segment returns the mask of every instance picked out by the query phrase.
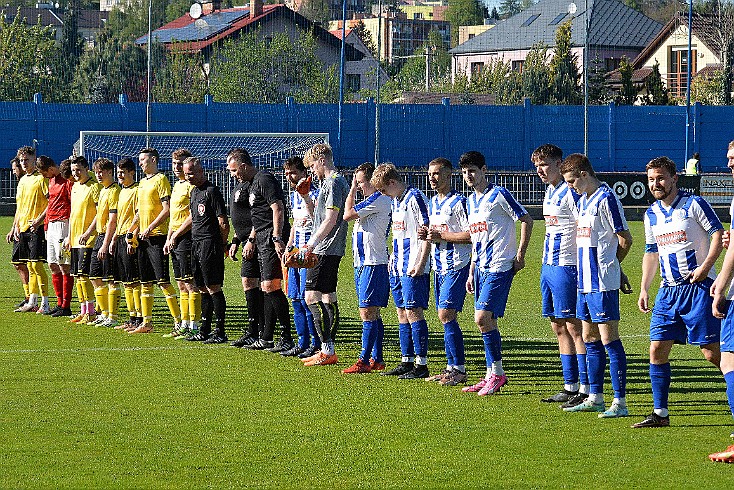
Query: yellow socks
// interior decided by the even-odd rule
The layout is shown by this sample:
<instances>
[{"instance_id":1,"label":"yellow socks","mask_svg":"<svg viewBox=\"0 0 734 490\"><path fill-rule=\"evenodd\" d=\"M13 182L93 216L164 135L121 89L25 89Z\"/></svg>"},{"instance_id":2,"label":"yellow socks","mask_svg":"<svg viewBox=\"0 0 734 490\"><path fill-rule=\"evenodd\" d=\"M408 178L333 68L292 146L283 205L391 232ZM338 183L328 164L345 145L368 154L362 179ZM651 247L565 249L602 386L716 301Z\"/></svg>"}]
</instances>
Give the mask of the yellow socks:
<instances>
[{"instance_id":1,"label":"yellow socks","mask_svg":"<svg viewBox=\"0 0 734 490\"><path fill-rule=\"evenodd\" d=\"M164 286L162 285L160 286L165 295L165 298L170 312L176 323L180 323L181 319L181 314L175 288L171 284L167 284Z\"/></svg>"}]
</instances>

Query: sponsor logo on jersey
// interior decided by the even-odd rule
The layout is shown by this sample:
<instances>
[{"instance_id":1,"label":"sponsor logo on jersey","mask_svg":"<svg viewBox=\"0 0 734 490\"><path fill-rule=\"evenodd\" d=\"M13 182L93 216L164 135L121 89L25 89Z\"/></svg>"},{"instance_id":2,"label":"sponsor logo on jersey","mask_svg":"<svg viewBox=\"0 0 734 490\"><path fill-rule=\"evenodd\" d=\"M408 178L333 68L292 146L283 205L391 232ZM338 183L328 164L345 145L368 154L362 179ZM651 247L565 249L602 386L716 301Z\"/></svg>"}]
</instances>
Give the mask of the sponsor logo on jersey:
<instances>
[{"instance_id":1,"label":"sponsor logo on jersey","mask_svg":"<svg viewBox=\"0 0 734 490\"><path fill-rule=\"evenodd\" d=\"M430 229L433 230L444 232L448 232L449 230L448 224L433 224L435 225L430 225Z\"/></svg>"},{"instance_id":2,"label":"sponsor logo on jersey","mask_svg":"<svg viewBox=\"0 0 734 490\"><path fill-rule=\"evenodd\" d=\"M546 226L554 226L559 224L559 220L557 216L545 216L545 222Z\"/></svg>"},{"instance_id":3,"label":"sponsor logo on jersey","mask_svg":"<svg viewBox=\"0 0 734 490\"><path fill-rule=\"evenodd\" d=\"M587 238L591 236L591 227L578 227L577 230L577 237L582 237Z\"/></svg>"},{"instance_id":4,"label":"sponsor logo on jersey","mask_svg":"<svg viewBox=\"0 0 734 490\"><path fill-rule=\"evenodd\" d=\"M475 234L488 231L488 227L486 222L476 222L478 223L474 223L470 224L470 232L471 234Z\"/></svg>"},{"instance_id":5,"label":"sponsor logo on jersey","mask_svg":"<svg viewBox=\"0 0 734 490\"><path fill-rule=\"evenodd\" d=\"M687 241L687 233L683 230L680 230L656 236L656 241L659 247L670 245L677 243L682 243Z\"/></svg>"},{"instance_id":6,"label":"sponsor logo on jersey","mask_svg":"<svg viewBox=\"0 0 734 490\"><path fill-rule=\"evenodd\" d=\"M403 231L406 229L405 222L403 221L394 221L392 225L392 229L394 232L397 231Z\"/></svg>"}]
</instances>

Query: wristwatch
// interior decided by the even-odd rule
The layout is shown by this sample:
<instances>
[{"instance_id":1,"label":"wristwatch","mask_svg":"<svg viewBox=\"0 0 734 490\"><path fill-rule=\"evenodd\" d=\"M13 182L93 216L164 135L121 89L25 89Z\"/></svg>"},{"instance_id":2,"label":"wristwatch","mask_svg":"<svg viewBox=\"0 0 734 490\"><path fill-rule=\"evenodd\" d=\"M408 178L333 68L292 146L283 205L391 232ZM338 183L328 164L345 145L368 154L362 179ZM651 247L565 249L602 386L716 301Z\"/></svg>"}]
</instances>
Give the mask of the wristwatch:
<instances>
[{"instance_id":1,"label":"wristwatch","mask_svg":"<svg viewBox=\"0 0 734 490\"><path fill-rule=\"evenodd\" d=\"M256 241L256 239L252 237L248 237L247 240L248 243L255 243Z\"/></svg>"},{"instance_id":2,"label":"wristwatch","mask_svg":"<svg viewBox=\"0 0 734 490\"><path fill-rule=\"evenodd\" d=\"M272 242L275 243L282 243L283 240L282 239L280 236L273 236L272 238Z\"/></svg>"}]
</instances>

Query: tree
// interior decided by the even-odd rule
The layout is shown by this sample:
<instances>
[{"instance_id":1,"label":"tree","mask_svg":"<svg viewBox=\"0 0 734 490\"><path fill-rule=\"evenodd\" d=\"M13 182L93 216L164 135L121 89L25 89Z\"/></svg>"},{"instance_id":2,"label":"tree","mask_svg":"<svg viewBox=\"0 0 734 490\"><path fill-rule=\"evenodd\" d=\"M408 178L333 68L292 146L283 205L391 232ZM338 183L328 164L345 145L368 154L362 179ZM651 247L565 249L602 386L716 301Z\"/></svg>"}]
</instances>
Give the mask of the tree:
<instances>
[{"instance_id":1,"label":"tree","mask_svg":"<svg viewBox=\"0 0 734 490\"><path fill-rule=\"evenodd\" d=\"M692 81L691 92L691 102L699 102L706 105L722 105L722 88L724 77L722 70L716 70L711 77L696 76Z\"/></svg>"},{"instance_id":2,"label":"tree","mask_svg":"<svg viewBox=\"0 0 734 490\"><path fill-rule=\"evenodd\" d=\"M637 95L638 91L632 80L633 68L626 56L621 57L619 69L621 77L621 87L620 92L617 98L617 103L621 105L633 105L637 99Z\"/></svg>"},{"instance_id":3,"label":"tree","mask_svg":"<svg viewBox=\"0 0 734 490\"><path fill-rule=\"evenodd\" d=\"M499 105L512 105L520 103L521 99L521 81L519 73L512 70L510 64L500 59L495 59L486 63L482 71L477 75L473 76L469 84L469 92L474 93L491 94L495 96L495 103Z\"/></svg>"},{"instance_id":4,"label":"tree","mask_svg":"<svg viewBox=\"0 0 734 490\"><path fill-rule=\"evenodd\" d=\"M537 105L548 104L550 100L550 85L551 75L549 67L547 63L547 53L548 47L541 43L536 43L531 49L527 56L523 66L521 77L522 83L522 95L529 98L533 104Z\"/></svg>"},{"instance_id":5,"label":"tree","mask_svg":"<svg viewBox=\"0 0 734 490\"><path fill-rule=\"evenodd\" d=\"M613 100L612 94L607 81L607 74L602 60L597 56L589 65L589 72L587 81L588 87L588 93L589 103L593 105L601 105L606 104Z\"/></svg>"},{"instance_id":6,"label":"tree","mask_svg":"<svg viewBox=\"0 0 734 490\"><path fill-rule=\"evenodd\" d=\"M63 18L63 23L61 41L61 59L59 60L60 82L64 87L64 89L70 89L79 60L84 50L84 41L79 32L78 23L80 7L80 0L69 0L66 11Z\"/></svg>"},{"instance_id":7,"label":"tree","mask_svg":"<svg viewBox=\"0 0 734 490\"><path fill-rule=\"evenodd\" d=\"M484 15L484 9L478 0L449 0L447 9L445 12L445 19L451 23L451 46L456 46L458 43L458 34L460 26L477 25L483 23Z\"/></svg>"},{"instance_id":8,"label":"tree","mask_svg":"<svg viewBox=\"0 0 734 490\"><path fill-rule=\"evenodd\" d=\"M431 31L427 40L422 47L417 49L412 56L404 64L398 73L392 78L391 83L386 90L392 93L398 93L408 91L425 91L426 77L426 48L429 52L430 62L429 85L434 89L443 89L450 84L451 56L448 52L438 31Z\"/></svg>"},{"instance_id":9,"label":"tree","mask_svg":"<svg viewBox=\"0 0 734 490\"><path fill-rule=\"evenodd\" d=\"M580 74L578 70L577 60L577 56L571 52L571 19L559 25L556 31L555 47L553 56L550 63L551 95L551 102L557 104L575 104L579 103L581 99L581 95L579 91L579 84Z\"/></svg>"},{"instance_id":10,"label":"tree","mask_svg":"<svg viewBox=\"0 0 734 490\"><path fill-rule=\"evenodd\" d=\"M304 0L301 4L297 12L308 19L321 25L322 27L327 28L331 19L329 9L329 4L328 0Z\"/></svg>"},{"instance_id":11,"label":"tree","mask_svg":"<svg viewBox=\"0 0 734 490\"><path fill-rule=\"evenodd\" d=\"M499 12L502 18L510 17L518 13L522 10L522 5L521 0L502 0L500 4Z\"/></svg>"},{"instance_id":12,"label":"tree","mask_svg":"<svg viewBox=\"0 0 734 490\"><path fill-rule=\"evenodd\" d=\"M365 45L372 55L377 58L377 48L372 37L372 35L363 22L360 20L353 29L356 34Z\"/></svg>"},{"instance_id":13,"label":"tree","mask_svg":"<svg viewBox=\"0 0 734 490\"><path fill-rule=\"evenodd\" d=\"M490 16L490 18L495 20L499 20L500 18L499 12L498 12L496 7L493 7Z\"/></svg>"},{"instance_id":14,"label":"tree","mask_svg":"<svg viewBox=\"0 0 734 490\"><path fill-rule=\"evenodd\" d=\"M644 102L649 105L668 105L670 102L670 98L668 92L663 82L659 68L659 64L656 59L652 72L645 80L645 85L647 93L646 97L644 98Z\"/></svg>"},{"instance_id":15,"label":"tree","mask_svg":"<svg viewBox=\"0 0 734 490\"><path fill-rule=\"evenodd\" d=\"M196 103L201 103L204 95L208 93L208 77L202 53L187 53L174 44L166 54L164 63L155 72L155 84L153 88L153 94L155 102Z\"/></svg>"}]
</instances>

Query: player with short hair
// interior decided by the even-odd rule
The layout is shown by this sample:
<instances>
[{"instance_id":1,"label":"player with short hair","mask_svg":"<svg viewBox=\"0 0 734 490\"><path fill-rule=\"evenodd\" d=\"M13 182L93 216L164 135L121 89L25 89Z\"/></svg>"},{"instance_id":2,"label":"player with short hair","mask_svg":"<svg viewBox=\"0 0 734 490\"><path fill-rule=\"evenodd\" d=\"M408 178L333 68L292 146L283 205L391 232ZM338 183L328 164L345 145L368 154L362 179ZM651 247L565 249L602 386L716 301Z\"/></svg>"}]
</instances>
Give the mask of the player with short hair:
<instances>
[{"instance_id":1,"label":"player with short hair","mask_svg":"<svg viewBox=\"0 0 734 490\"><path fill-rule=\"evenodd\" d=\"M127 331L134 331L142 324L141 291L138 258L138 240L132 229L138 205L138 184L135 179L136 175L136 164L129 158L124 158L117 163L117 175L118 183L121 187L118 200L116 234L114 252L116 264L114 270L116 275L115 279L123 285L129 318L127 322L116 326L115 329L123 329Z\"/></svg>"},{"instance_id":2,"label":"player with short hair","mask_svg":"<svg viewBox=\"0 0 734 490\"><path fill-rule=\"evenodd\" d=\"M392 198L392 230L393 248L390 260L390 284L399 322L399 336L401 351L401 363L393 369L382 374L396 376L400 379L411 379L428 378L430 374L427 365L428 357L428 328L424 313L428 306L429 295L430 247L428 241L419 239L419 230L429 225L428 205L426 196L419 190L406 184L393 164L386 163L378 166L375 170L371 182L378 191Z\"/></svg>"},{"instance_id":3,"label":"player with short hair","mask_svg":"<svg viewBox=\"0 0 734 490\"><path fill-rule=\"evenodd\" d=\"M632 244L632 240L621 203L612 189L598 179L587 156L577 153L569 156L562 162L561 171L564 179L581 197L578 202L577 235L577 252L578 287L576 315L582 322L583 335L587 354L587 367L591 393L585 401L575 406L564 408L567 412L599 412L599 418L612 418L628 416L628 410L625 399L627 362L624 348L619 336L619 292L624 280L620 264L627 255ZM605 349L609 356L610 372L614 395L613 403L609 409L605 409L603 388L606 360Z\"/></svg>"},{"instance_id":4,"label":"player with short hair","mask_svg":"<svg viewBox=\"0 0 734 490\"><path fill-rule=\"evenodd\" d=\"M328 144L319 143L312 146L303 157L304 163L321 182L318 198L314 208L313 221L313 233L307 242L300 248L304 256L314 254L317 258L316 266L307 270L305 299L309 309L312 313L315 327L321 341L321 350L312 356L303 359L305 366L316 366L336 364L338 360L334 347L334 340L339 323L339 312L336 292L339 264L345 252L348 224L343 220L346 199L349 192L349 185L346 180L336 169L333 158L333 151Z\"/></svg>"},{"instance_id":5,"label":"player with short hair","mask_svg":"<svg viewBox=\"0 0 734 490\"><path fill-rule=\"evenodd\" d=\"M465 392L476 393L480 396L495 394L508 382L502 363L501 337L498 327L498 318L503 318L511 285L515 274L525 267L525 257L533 226L533 221L524 208L507 189L487 182L485 157L477 151L470 151L461 155L459 163L464 181L474 192L467 198L468 218L472 244L472 256L469 277L466 283L467 292L475 294L475 321L480 331L485 349L486 375L478 383L461 389ZM515 221L521 221L519 244L516 236Z\"/></svg>"},{"instance_id":6,"label":"player with short hair","mask_svg":"<svg viewBox=\"0 0 734 490\"><path fill-rule=\"evenodd\" d=\"M77 295L80 305L80 313L69 321L72 323L85 324L96 319L96 312L94 302L94 289L89 278L90 273L92 250L96 235L96 221L97 207L102 186L90 175L88 161L82 156L78 156L71 159L71 171L75 182L71 191L71 203L69 225L69 234L64 243L64 248L71 251L71 273L76 279Z\"/></svg>"},{"instance_id":7,"label":"player with short hair","mask_svg":"<svg viewBox=\"0 0 734 490\"><path fill-rule=\"evenodd\" d=\"M284 165L284 174L289 184L293 189L290 193L290 205L293 222L286 249L290 251L292 247L300 248L310 240L313 229L313 213L314 205L319 193L319 189L309 181L302 195L298 190L299 183L303 185L308 176L308 172L301 157L294 156L287 159ZM298 341L292 349L280 353L284 356L298 356L303 359L309 357L320 351L321 344L315 329L312 313L307 306L305 299L305 288L307 269L288 267L287 294L292 303L294 320Z\"/></svg>"},{"instance_id":8,"label":"player with short hair","mask_svg":"<svg viewBox=\"0 0 734 490\"><path fill-rule=\"evenodd\" d=\"M253 228L250 199L250 191L251 181L258 170L253 166L248 152L242 148L236 148L229 151L227 157L227 169L236 183L230 198L230 213L233 231L233 235L228 255L231 260L235 261L237 250L240 244L244 242L240 275L247 306L248 322L247 327L239 338L230 344L235 347L247 347L256 343L262 336L264 325L264 295L260 287L260 268L257 248L254 242L250 243L249 238ZM248 247L248 253L244 252Z\"/></svg>"},{"instance_id":9,"label":"player with short hair","mask_svg":"<svg viewBox=\"0 0 734 490\"><path fill-rule=\"evenodd\" d=\"M472 251L467 212L466 198L452 188L452 179L453 167L451 162L444 158L437 158L428 163L428 178L430 186L437 193L429 201L429 226L419 229L419 237L431 243L432 252L431 256L434 273L434 293L438 317L444 328L444 343L447 361L446 368L439 374L427 378L428 381L434 381L446 386L455 386L466 382L465 353L463 334L457 320L457 312L462 311L466 294L466 284L469 274Z\"/></svg>"},{"instance_id":10,"label":"player with short hair","mask_svg":"<svg viewBox=\"0 0 734 490\"><path fill-rule=\"evenodd\" d=\"M542 315L549 319L558 342L564 385L562 390L556 394L541 400L550 403L562 403L562 408L574 406L584 401L588 395L589 389L586 365L586 352L583 340L581 321L576 318L577 276L576 221L576 204L580 197L563 179L560 171L563 155L561 148L551 144L544 144L534 150L530 158L542 182L547 185L543 203L543 213L545 220L545 235L540 283L542 302Z\"/></svg>"},{"instance_id":11,"label":"player with short hair","mask_svg":"<svg viewBox=\"0 0 734 490\"><path fill-rule=\"evenodd\" d=\"M72 316L70 306L73 290L73 278L70 273L70 258L63 248L63 242L69 232L69 219L71 203L71 192L74 182L70 177L70 160L64 160L59 168L51 158L41 155L36 162L40 173L49 180L48 203L46 215L47 253L47 259L52 275L52 282L57 299L57 306L50 310L49 315L56 317L63 316Z\"/></svg>"},{"instance_id":12,"label":"player with short hair","mask_svg":"<svg viewBox=\"0 0 734 490\"><path fill-rule=\"evenodd\" d=\"M158 151L153 148L145 148L139 151L139 164L144 176L138 184L138 210L131 230L138 235L138 256L141 285L141 303L143 323L129 333L136 334L153 332L152 315L153 309L154 283L156 281L164 293L169 310L175 325L180 324L181 316L175 289L170 283L169 260L163 249L167 239L170 211L171 186L168 179L158 168L160 159Z\"/></svg>"},{"instance_id":13,"label":"player with short hair","mask_svg":"<svg viewBox=\"0 0 734 490\"><path fill-rule=\"evenodd\" d=\"M18 308L19 312L34 312L46 314L50 311L48 300L48 278L43 264L46 260L46 238L44 226L46 210L48 203L48 181L38 170L36 166L36 149L27 146L19 149L16 155L25 174L19 181L16 200L17 204L13 228L15 236L20 240L21 260L26 262L29 273L29 298L25 305ZM40 306L37 304L40 296L41 302Z\"/></svg>"},{"instance_id":14,"label":"player with short hair","mask_svg":"<svg viewBox=\"0 0 734 490\"><path fill-rule=\"evenodd\" d=\"M651 160L646 166L649 188L656 201L647 210L644 217L646 244L642 265L642 276L638 307L644 313L650 313L648 291L660 263L661 285L654 303L650 327L650 364L649 368L654 404L653 412L640 422L633 425L632 428L669 427L668 396L671 380L670 353L674 343L698 345L705 358L718 368L721 356L719 346L721 322L712 315L712 300L709 291L716 278L714 265L722 250L723 227L711 206L703 198L678 189L677 184L678 179L676 165L670 158L662 156Z\"/></svg>"},{"instance_id":15,"label":"player with short hair","mask_svg":"<svg viewBox=\"0 0 734 490\"><path fill-rule=\"evenodd\" d=\"M181 323L174 326L171 332L163 335L164 338L171 338L192 336L198 333L201 310L201 294L193 283L192 258L192 238L190 228L183 228L184 224L191 215L190 206L190 196L194 186L187 181L183 168L185 160L193 155L185 148L180 148L172 152L172 171L178 179L172 190L170 204L170 222L166 242L164 246L164 253L170 256L173 263L174 276L179 290L179 297L181 316Z\"/></svg>"},{"instance_id":16,"label":"player with short hair","mask_svg":"<svg viewBox=\"0 0 734 490\"><path fill-rule=\"evenodd\" d=\"M385 366L382 346L384 334L384 326L379 309L387 306L389 294L388 252L386 241L391 221L392 207L392 199L376 190L370 181L374 173L375 168L373 164L368 162L357 167L354 171L351 188L345 202L344 221L354 221L352 233L352 242L355 284L362 324L362 348L357 362L341 372L345 374L367 373L384 370ZM365 198L359 203L355 203L358 189Z\"/></svg>"},{"instance_id":17,"label":"player with short hair","mask_svg":"<svg viewBox=\"0 0 734 490\"><path fill-rule=\"evenodd\" d=\"M734 285L731 280L734 276L734 247L729 244L720 272L711 289L713 296L712 312L716 318L721 319L720 343L719 347L721 353L720 366L726 385L726 395L731 413L734 418L734 300ZM734 463L734 444L727 447L724 451L710 454L709 457L712 461ZM727 159L727 164L734 177L734 140L728 144ZM730 215L734 223L734 199L730 208ZM726 239L730 238L732 230L728 231ZM734 437L733 431L730 437Z\"/></svg>"},{"instance_id":18,"label":"player with short hair","mask_svg":"<svg viewBox=\"0 0 734 490\"><path fill-rule=\"evenodd\" d=\"M6 236L7 243L13 243L13 249L11 257L11 261L21 280L24 292L24 299L15 306L17 311L27 303L29 296L29 272L26 261L21 249L19 237L13 222L10 230ZM20 184L20 180L25 173L17 156L10 161L11 171L18 181L18 187Z\"/></svg>"},{"instance_id":19,"label":"player with short hair","mask_svg":"<svg viewBox=\"0 0 734 490\"><path fill-rule=\"evenodd\" d=\"M90 324L98 326L113 327L118 326L117 317L120 293L114 281L114 262L112 253L113 239L115 235L117 223L117 210L120 188L115 179L115 164L107 158L99 158L94 162L93 167L97 180L102 187L100 191L96 215L96 235L90 263L90 279L94 287L94 294L101 313Z\"/></svg>"},{"instance_id":20,"label":"player with short hair","mask_svg":"<svg viewBox=\"0 0 734 490\"><path fill-rule=\"evenodd\" d=\"M182 230L191 230L192 246L191 253L192 267L195 287L201 291L201 324L199 334L186 338L190 341L201 341L205 344L220 344L228 342L225 330L226 301L222 287L224 279L224 258L228 248L229 222L227 216L225 203L219 188L208 180L202 167L200 159L195 157L189 157L185 159L183 168L187 181L193 185L190 197L190 215L179 229L171 237L175 241ZM214 333L211 332L213 316L217 316Z\"/></svg>"}]
</instances>

